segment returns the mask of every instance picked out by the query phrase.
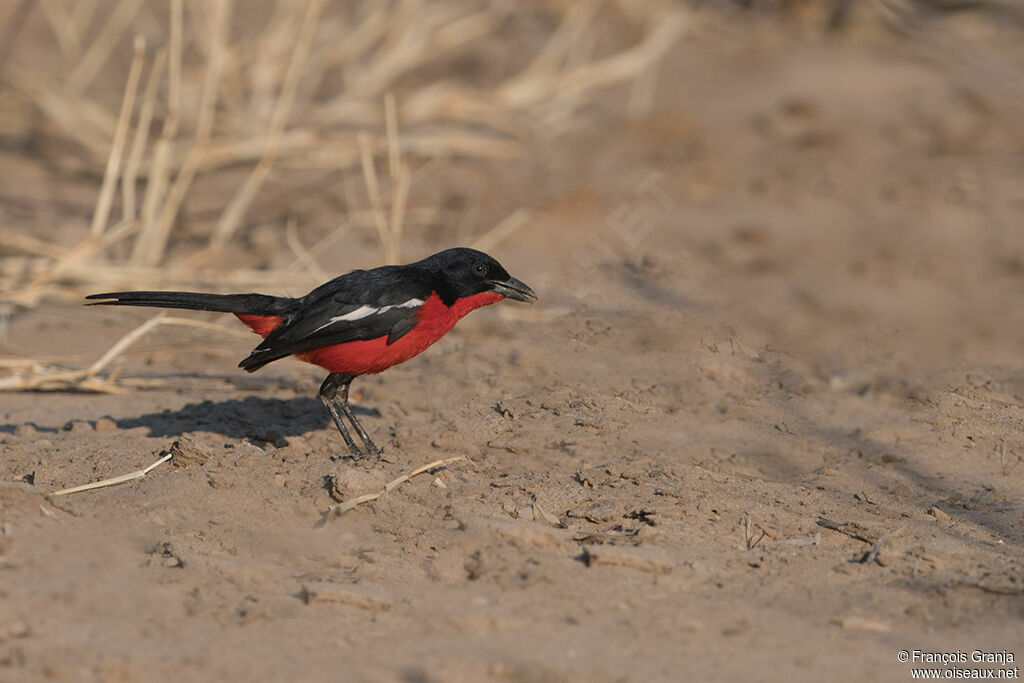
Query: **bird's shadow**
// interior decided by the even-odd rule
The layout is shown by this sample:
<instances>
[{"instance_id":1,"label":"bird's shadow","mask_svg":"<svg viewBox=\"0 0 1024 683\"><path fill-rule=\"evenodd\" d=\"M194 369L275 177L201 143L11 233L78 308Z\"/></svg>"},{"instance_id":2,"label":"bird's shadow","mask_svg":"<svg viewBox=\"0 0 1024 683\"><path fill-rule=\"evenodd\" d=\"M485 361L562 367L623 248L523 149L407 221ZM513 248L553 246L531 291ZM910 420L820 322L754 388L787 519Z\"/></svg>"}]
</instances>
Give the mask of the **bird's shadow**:
<instances>
[{"instance_id":1,"label":"bird's shadow","mask_svg":"<svg viewBox=\"0 0 1024 683\"><path fill-rule=\"evenodd\" d=\"M254 397L218 401L205 401L189 404L177 410L168 410L115 420L119 429L146 427L151 437L169 437L195 431L215 433L229 438L244 439L248 438L267 439L272 432L284 437L301 435L327 427L332 422L321 401L307 397L285 399ZM357 415L379 416L379 411L352 406Z\"/></svg>"}]
</instances>

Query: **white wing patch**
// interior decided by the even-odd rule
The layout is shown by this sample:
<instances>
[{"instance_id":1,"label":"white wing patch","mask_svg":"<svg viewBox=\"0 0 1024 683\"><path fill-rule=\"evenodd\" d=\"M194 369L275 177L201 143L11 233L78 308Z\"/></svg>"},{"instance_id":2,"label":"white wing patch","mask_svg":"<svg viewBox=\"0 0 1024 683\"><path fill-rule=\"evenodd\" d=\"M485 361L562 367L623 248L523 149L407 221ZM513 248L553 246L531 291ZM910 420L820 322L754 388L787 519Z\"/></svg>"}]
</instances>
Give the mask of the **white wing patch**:
<instances>
[{"instance_id":1,"label":"white wing patch","mask_svg":"<svg viewBox=\"0 0 1024 683\"><path fill-rule=\"evenodd\" d=\"M344 315L332 317L328 325L342 320L349 321L353 321L367 317L376 313L384 312L388 307L386 307L379 309L364 305Z\"/></svg>"},{"instance_id":2,"label":"white wing patch","mask_svg":"<svg viewBox=\"0 0 1024 683\"><path fill-rule=\"evenodd\" d=\"M376 308L364 305L343 315L333 317L326 323L313 331L315 332L319 331L337 322L344 321L356 321L374 315L382 314L394 308L414 308L421 305L425 302L419 298L414 298L400 304L393 305Z\"/></svg>"}]
</instances>

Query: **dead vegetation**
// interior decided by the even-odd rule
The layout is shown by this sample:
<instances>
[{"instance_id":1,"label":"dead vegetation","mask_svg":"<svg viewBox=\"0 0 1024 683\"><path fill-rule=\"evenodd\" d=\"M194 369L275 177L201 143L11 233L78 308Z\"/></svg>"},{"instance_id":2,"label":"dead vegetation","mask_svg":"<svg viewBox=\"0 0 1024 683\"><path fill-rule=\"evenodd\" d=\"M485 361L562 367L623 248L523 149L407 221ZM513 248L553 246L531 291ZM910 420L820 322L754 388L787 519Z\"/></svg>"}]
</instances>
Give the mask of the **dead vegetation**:
<instances>
[{"instance_id":1,"label":"dead vegetation","mask_svg":"<svg viewBox=\"0 0 1024 683\"><path fill-rule=\"evenodd\" d=\"M330 276L316 262L317 251L357 230L375 234L384 262L399 262L404 232L437 219L440 207L409 206L412 178L449 159L513 157L528 139L569 129L596 93L616 85L630 88L632 108L645 106L660 59L694 24L695 16L679 3L638 1L541 3L527 13L499 3L421 2L406 0L377 3L188 1L145 3L136 0L78 3L50 0L12 4L6 11L5 51L0 57L0 83L10 104L0 109L0 132L14 147L40 144L50 166L95 180L96 199L87 230L71 238L34 220L5 220L0 229L0 318L49 300L79 301L88 292L141 288L284 291L303 290ZM333 232L308 245L294 219L281 226L281 247L295 256L287 268L225 268L218 261L246 229L257 198L272 184L284 196L301 196L304 183L361 182L361 196L351 197ZM132 336L87 369L71 371L22 357L7 367L0 389L76 388L108 392L127 383L104 373ZM243 179L216 201L215 219L191 226L183 210L198 185L240 173ZM502 60L502 69L480 67L481 75L453 80L451 68L485 62L492 45L510 41L525 24L542 38L521 41L532 48ZM475 240L480 248L492 247L522 224L527 214L517 210ZM50 41L57 64L18 58L28 40ZM608 23L626 24L631 40L602 40Z\"/></svg>"}]
</instances>

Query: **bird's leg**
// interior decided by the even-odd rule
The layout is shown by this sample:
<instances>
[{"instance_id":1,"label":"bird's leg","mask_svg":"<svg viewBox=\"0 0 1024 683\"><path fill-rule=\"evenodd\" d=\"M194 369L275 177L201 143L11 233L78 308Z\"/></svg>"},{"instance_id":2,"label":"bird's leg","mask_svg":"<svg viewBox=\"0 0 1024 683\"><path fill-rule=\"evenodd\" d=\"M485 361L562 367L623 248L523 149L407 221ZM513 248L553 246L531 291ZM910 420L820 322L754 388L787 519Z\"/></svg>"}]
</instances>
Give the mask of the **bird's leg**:
<instances>
[{"instance_id":1,"label":"bird's leg","mask_svg":"<svg viewBox=\"0 0 1024 683\"><path fill-rule=\"evenodd\" d=\"M353 377L344 375L329 374L321 386L319 392L320 397L345 441L351 453L357 457L362 457L363 453L355 443L338 412L335 402L338 391L338 384L342 383L344 394L347 400L347 388Z\"/></svg>"},{"instance_id":2,"label":"bird's leg","mask_svg":"<svg viewBox=\"0 0 1024 683\"><path fill-rule=\"evenodd\" d=\"M348 392L353 376L351 375L344 375L340 382L340 407L359 435L365 446L369 455L379 456L381 453L380 449L375 445L357 419L354 413L348 403Z\"/></svg>"}]
</instances>

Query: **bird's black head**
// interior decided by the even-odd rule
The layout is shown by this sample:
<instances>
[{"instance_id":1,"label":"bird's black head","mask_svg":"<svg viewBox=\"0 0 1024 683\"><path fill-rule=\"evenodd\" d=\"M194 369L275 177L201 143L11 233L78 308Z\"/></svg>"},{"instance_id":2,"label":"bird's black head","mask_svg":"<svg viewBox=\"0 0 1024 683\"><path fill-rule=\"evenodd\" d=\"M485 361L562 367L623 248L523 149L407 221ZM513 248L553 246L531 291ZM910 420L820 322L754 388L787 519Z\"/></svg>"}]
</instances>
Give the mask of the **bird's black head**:
<instances>
[{"instance_id":1,"label":"bird's black head","mask_svg":"<svg viewBox=\"0 0 1024 683\"><path fill-rule=\"evenodd\" d=\"M538 298L530 287L512 276L492 257L482 252L467 248L453 248L435 254L420 262L438 276L439 280L437 288L438 293L444 303L450 306L456 299L486 292L493 292L514 300L532 303Z\"/></svg>"}]
</instances>

